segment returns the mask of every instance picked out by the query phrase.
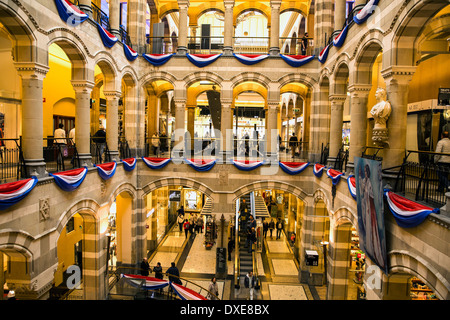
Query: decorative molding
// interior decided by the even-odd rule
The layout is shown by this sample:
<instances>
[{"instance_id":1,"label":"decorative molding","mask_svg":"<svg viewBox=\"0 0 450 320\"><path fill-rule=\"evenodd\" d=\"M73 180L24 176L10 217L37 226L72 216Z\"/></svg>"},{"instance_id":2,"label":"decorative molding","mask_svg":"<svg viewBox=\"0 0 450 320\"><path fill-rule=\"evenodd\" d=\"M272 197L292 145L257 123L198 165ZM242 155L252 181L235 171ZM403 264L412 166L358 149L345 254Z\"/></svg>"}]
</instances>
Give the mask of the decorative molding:
<instances>
[{"instance_id":1,"label":"decorative molding","mask_svg":"<svg viewBox=\"0 0 450 320\"><path fill-rule=\"evenodd\" d=\"M45 198L39 199L39 210L40 216L39 214L40 220L40 221L44 221L48 219L50 216L50 208L49 197Z\"/></svg>"}]
</instances>

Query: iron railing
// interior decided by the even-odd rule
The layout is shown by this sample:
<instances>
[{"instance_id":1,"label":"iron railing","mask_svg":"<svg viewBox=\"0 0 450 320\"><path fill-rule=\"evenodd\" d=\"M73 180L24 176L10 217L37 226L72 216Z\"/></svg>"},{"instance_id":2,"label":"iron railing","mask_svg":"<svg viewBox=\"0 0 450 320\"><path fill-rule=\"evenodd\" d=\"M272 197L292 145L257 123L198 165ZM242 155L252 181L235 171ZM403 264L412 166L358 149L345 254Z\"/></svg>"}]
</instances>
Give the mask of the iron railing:
<instances>
[{"instance_id":1,"label":"iron railing","mask_svg":"<svg viewBox=\"0 0 450 320\"><path fill-rule=\"evenodd\" d=\"M111 155L107 144L106 139L104 140L100 137L91 137L90 150L93 164L97 164L106 163L111 161Z\"/></svg>"},{"instance_id":2,"label":"iron railing","mask_svg":"<svg viewBox=\"0 0 450 320\"><path fill-rule=\"evenodd\" d=\"M6 139L2 138L0 141L0 183L5 183L14 181L19 180L26 177L25 163L21 146L21 139Z\"/></svg>"},{"instance_id":3,"label":"iron railing","mask_svg":"<svg viewBox=\"0 0 450 320\"><path fill-rule=\"evenodd\" d=\"M50 173L65 171L66 170L80 167L80 161L76 147L71 138L44 138L45 145L43 148L44 161L46 164L46 170ZM62 141L65 143L57 143Z\"/></svg>"}]
</instances>

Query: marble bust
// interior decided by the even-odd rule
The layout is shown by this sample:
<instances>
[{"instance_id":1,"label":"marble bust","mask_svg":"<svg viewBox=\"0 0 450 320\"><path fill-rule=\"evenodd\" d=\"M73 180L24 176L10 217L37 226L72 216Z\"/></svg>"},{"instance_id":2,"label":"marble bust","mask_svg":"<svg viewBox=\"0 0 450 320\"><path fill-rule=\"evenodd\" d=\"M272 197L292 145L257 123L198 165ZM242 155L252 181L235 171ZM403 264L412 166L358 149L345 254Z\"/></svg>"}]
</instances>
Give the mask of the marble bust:
<instances>
[{"instance_id":1,"label":"marble bust","mask_svg":"<svg viewBox=\"0 0 450 320\"><path fill-rule=\"evenodd\" d=\"M373 131L372 141L376 143L387 143L388 137L388 130L386 126L386 123L391 113L391 106L387 99L386 91L382 88L378 88L375 95L377 102L372 108L370 112L373 117L375 122L374 126Z\"/></svg>"}]
</instances>

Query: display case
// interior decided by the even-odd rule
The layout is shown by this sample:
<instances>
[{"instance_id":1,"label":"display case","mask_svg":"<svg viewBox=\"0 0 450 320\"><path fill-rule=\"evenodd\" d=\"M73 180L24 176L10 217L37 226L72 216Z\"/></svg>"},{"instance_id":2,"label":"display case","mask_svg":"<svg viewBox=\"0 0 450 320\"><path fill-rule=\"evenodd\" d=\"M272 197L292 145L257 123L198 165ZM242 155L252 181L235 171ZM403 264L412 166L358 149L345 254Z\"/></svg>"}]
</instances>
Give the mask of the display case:
<instances>
[{"instance_id":1,"label":"display case","mask_svg":"<svg viewBox=\"0 0 450 320\"><path fill-rule=\"evenodd\" d=\"M411 288L410 291L410 295L412 300L439 300L433 291L419 279L415 277L412 277L410 281Z\"/></svg>"},{"instance_id":2,"label":"display case","mask_svg":"<svg viewBox=\"0 0 450 320\"><path fill-rule=\"evenodd\" d=\"M215 220L210 216L206 216L205 233L205 240L204 244L206 249L209 250L214 246L217 236L217 226Z\"/></svg>"}]
</instances>

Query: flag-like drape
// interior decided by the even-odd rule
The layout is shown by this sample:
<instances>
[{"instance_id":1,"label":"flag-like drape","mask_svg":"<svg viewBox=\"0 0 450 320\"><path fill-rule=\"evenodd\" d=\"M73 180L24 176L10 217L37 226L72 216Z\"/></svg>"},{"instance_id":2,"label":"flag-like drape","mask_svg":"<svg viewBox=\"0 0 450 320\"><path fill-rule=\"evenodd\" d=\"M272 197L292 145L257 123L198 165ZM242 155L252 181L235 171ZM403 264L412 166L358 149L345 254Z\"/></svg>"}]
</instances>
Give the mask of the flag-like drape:
<instances>
[{"instance_id":1,"label":"flag-like drape","mask_svg":"<svg viewBox=\"0 0 450 320\"><path fill-rule=\"evenodd\" d=\"M339 35L334 38L333 41L333 45L336 47L340 47L344 44L348 31L348 25L346 25L339 34Z\"/></svg>"},{"instance_id":2,"label":"flag-like drape","mask_svg":"<svg viewBox=\"0 0 450 320\"><path fill-rule=\"evenodd\" d=\"M160 169L166 166L171 160L171 158L156 158L146 157L142 157L142 158L144 162L149 168L154 169Z\"/></svg>"},{"instance_id":3,"label":"flag-like drape","mask_svg":"<svg viewBox=\"0 0 450 320\"><path fill-rule=\"evenodd\" d=\"M327 58L328 54L331 44L328 44L320 53L318 58L319 62L323 63L321 64L325 63L325 62Z\"/></svg>"},{"instance_id":4,"label":"flag-like drape","mask_svg":"<svg viewBox=\"0 0 450 320\"><path fill-rule=\"evenodd\" d=\"M172 288L182 300L207 300L205 297L194 291L181 285L170 282L170 284Z\"/></svg>"},{"instance_id":5,"label":"flag-like drape","mask_svg":"<svg viewBox=\"0 0 450 320\"><path fill-rule=\"evenodd\" d=\"M321 177L323 173L323 171L326 167L323 165L316 163L313 168L313 172L316 177Z\"/></svg>"},{"instance_id":6,"label":"flag-like drape","mask_svg":"<svg viewBox=\"0 0 450 320\"><path fill-rule=\"evenodd\" d=\"M307 162L279 162L279 165L283 171L291 175L295 175L300 173L306 169L309 165L311 163Z\"/></svg>"},{"instance_id":7,"label":"flag-like drape","mask_svg":"<svg viewBox=\"0 0 450 320\"><path fill-rule=\"evenodd\" d=\"M69 1L67 0L55 0L55 3L59 14L61 19L69 25L72 26L76 26L83 22L90 17L76 6L74 5Z\"/></svg>"},{"instance_id":8,"label":"flag-like drape","mask_svg":"<svg viewBox=\"0 0 450 320\"><path fill-rule=\"evenodd\" d=\"M314 55L310 56L298 55L286 55L280 54L281 58L288 64L293 67L298 67L302 66L311 61L316 57Z\"/></svg>"},{"instance_id":9,"label":"flag-like drape","mask_svg":"<svg viewBox=\"0 0 450 320\"><path fill-rule=\"evenodd\" d=\"M332 179L332 183L333 185L337 185L339 182L342 175L344 175L345 174L341 172L330 168L327 171L327 173L328 177Z\"/></svg>"},{"instance_id":10,"label":"flag-like drape","mask_svg":"<svg viewBox=\"0 0 450 320\"><path fill-rule=\"evenodd\" d=\"M237 54L233 53L234 57L240 62L246 65L252 65L260 62L261 61L265 60L269 55L265 54L266 55L245 54Z\"/></svg>"},{"instance_id":11,"label":"flag-like drape","mask_svg":"<svg viewBox=\"0 0 450 320\"><path fill-rule=\"evenodd\" d=\"M110 33L110 32L97 23L97 28L98 30L103 43L107 48L110 48L114 46L114 45L118 40L118 38Z\"/></svg>"},{"instance_id":12,"label":"flag-like drape","mask_svg":"<svg viewBox=\"0 0 450 320\"><path fill-rule=\"evenodd\" d=\"M38 180L34 175L32 178L27 179L8 183L0 185L0 210L4 210L17 203L26 197L35 186Z\"/></svg>"},{"instance_id":13,"label":"flag-like drape","mask_svg":"<svg viewBox=\"0 0 450 320\"><path fill-rule=\"evenodd\" d=\"M214 166L216 162L216 160L204 160L188 159L184 159L184 161L188 164L194 169L201 172L207 171L211 170Z\"/></svg>"},{"instance_id":14,"label":"flag-like drape","mask_svg":"<svg viewBox=\"0 0 450 320\"><path fill-rule=\"evenodd\" d=\"M98 173L104 180L108 180L109 179L115 174L117 163L115 162L108 162L110 163L99 164L93 165L98 168Z\"/></svg>"},{"instance_id":15,"label":"flag-like drape","mask_svg":"<svg viewBox=\"0 0 450 320\"><path fill-rule=\"evenodd\" d=\"M143 54L143 56L147 62L148 61L151 64L155 66L160 66L164 64L170 60L174 54L173 53L171 54Z\"/></svg>"},{"instance_id":16,"label":"flag-like drape","mask_svg":"<svg viewBox=\"0 0 450 320\"><path fill-rule=\"evenodd\" d=\"M137 52L131 48L131 47L124 43L123 45L124 49L125 57L126 55L127 60L132 61L137 60L135 59L139 56Z\"/></svg>"},{"instance_id":17,"label":"flag-like drape","mask_svg":"<svg viewBox=\"0 0 450 320\"><path fill-rule=\"evenodd\" d=\"M84 167L56 173L50 173L49 175L53 177L56 183L62 190L67 191L72 191L78 188L84 180L86 176L88 171L87 167Z\"/></svg>"},{"instance_id":18,"label":"flag-like drape","mask_svg":"<svg viewBox=\"0 0 450 320\"><path fill-rule=\"evenodd\" d=\"M404 228L408 228L417 226L423 222L429 214L434 213L439 213L440 209L436 208L434 209L415 202L411 200L407 199L396 194L389 190L384 190L384 194L388 204L388 206L396 221L399 226Z\"/></svg>"},{"instance_id":19,"label":"flag-like drape","mask_svg":"<svg viewBox=\"0 0 450 320\"><path fill-rule=\"evenodd\" d=\"M169 281L167 280L144 276L139 275L125 274L121 274L121 278L125 280L126 282L135 287L151 290L161 289L169 285Z\"/></svg>"},{"instance_id":20,"label":"flag-like drape","mask_svg":"<svg viewBox=\"0 0 450 320\"><path fill-rule=\"evenodd\" d=\"M136 167L137 159L135 158L129 158L125 159L122 159L123 166L126 171L132 171Z\"/></svg>"},{"instance_id":21,"label":"flag-like drape","mask_svg":"<svg viewBox=\"0 0 450 320\"><path fill-rule=\"evenodd\" d=\"M233 162L234 166L240 170L246 171L250 171L255 169L261 166L265 162L261 161L257 161L241 160L233 160Z\"/></svg>"},{"instance_id":22,"label":"flag-like drape","mask_svg":"<svg viewBox=\"0 0 450 320\"><path fill-rule=\"evenodd\" d=\"M347 184L348 184L349 191L352 197L356 200L356 180L354 175L350 175L347 180Z\"/></svg>"},{"instance_id":23,"label":"flag-like drape","mask_svg":"<svg viewBox=\"0 0 450 320\"><path fill-rule=\"evenodd\" d=\"M356 24L361 24L365 22L368 19L375 9L379 2L379 0L371 0L354 16L353 20L354 20Z\"/></svg>"},{"instance_id":24,"label":"flag-like drape","mask_svg":"<svg viewBox=\"0 0 450 320\"><path fill-rule=\"evenodd\" d=\"M222 54L188 54L187 52L186 56L190 62L200 68L204 67L212 63L218 59Z\"/></svg>"}]
</instances>

